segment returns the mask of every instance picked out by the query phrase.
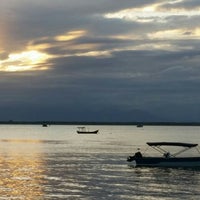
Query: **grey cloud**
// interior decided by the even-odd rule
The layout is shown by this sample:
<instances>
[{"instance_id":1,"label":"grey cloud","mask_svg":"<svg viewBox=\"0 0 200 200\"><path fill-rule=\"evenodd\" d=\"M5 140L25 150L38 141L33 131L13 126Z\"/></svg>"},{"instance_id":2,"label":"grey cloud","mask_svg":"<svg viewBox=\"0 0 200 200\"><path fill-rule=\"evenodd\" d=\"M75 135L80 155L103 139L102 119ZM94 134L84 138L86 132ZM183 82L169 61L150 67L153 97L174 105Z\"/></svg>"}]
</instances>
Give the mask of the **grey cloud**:
<instances>
[{"instance_id":1,"label":"grey cloud","mask_svg":"<svg viewBox=\"0 0 200 200\"><path fill-rule=\"evenodd\" d=\"M25 45L25 41L32 40L46 36L54 36L75 29L81 29L85 28L90 30L95 34L103 34L107 35L117 33L123 33L127 31L132 29L133 24L128 24L123 23L118 20L106 20L97 16L100 14L116 11L130 7L146 5L156 1L155 0L149 1L123 1L117 0L119 1L104 1L104 2L84 0L85 1L47 1L43 0L42 2L40 1L29 2L21 1L14 1L10 5L8 1L3 1L4 3L1 9L3 10L6 8L12 14L11 16L8 14L2 15L2 19L7 21L11 25L7 29L7 38L12 41L7 48L19 48L21 44ZM137 28L136 23L134 28Z\"/></svg>"},{"instance_id":2,"label":"grey cloud","mask_svg":"<svg viewBox=\"0 0 200 200\"><path fill-rule=\"evenodd\" d=\"M161 7L166 9L179 8L189 9L188 10L194 9L200 6L200 2L197 0L193 0L187 1L189 0L182 0L184 1L179 1L172 4L173 3L167 3L167 1L165 5L164 3Z\"/></svg>"},{"instance_id":3,"label":"grey cloud","mask_svg":"<svg viewBox=\"0 0 200 200\"><path fill-rule=\"evenodd\" d=\"M195 108L199 107L200 97L199 92L200 78L199 61L200 57L199 40L172 40L166 39L152 40L144 36L148 33L169 29L198 27L199 16L188 18L184 16L173 16L168 18L166 23L149 23L129 22L123 20L102 18L101 14L120 10L130 7L139 7L161 1L143 1L139 0L133 1L110 0L98 1L85 0L81 1L60 1L35 1L31 3L26 1L17 0L11 5L9 0L4 0L0 9L6 8L7 14L13 11L12 17L5 20L13 25L6 28L9 44L6 49L13 50L23 49L28 44L36 45L49 43L51 46L43 50L59 57L48 60L52 68L46 71L40 71L9 73L0 72L0 104L1 112L0 119L4 119L59 120L109 120L113 121L142 120L198 120L199 116ZM81 49L70 49L80 44L88 46L92 44L97 46L96 50L107 50L118 49L118 51L113 51L110 57L75 56L74 54L85 52ZM70 41L57 42L54 37L67 31L87 29L90 34ZM144 45L152 45L169 44L180 48L176 51L158 50L154 48L143 50L129 50L134 47ZM131 33L144 37L144 39L116 39L111 36L121 35ZM182 33L188 37L192 34L192 30ZM9 53L0 54L1 59L5 59ZM62 57L66 54L72 54L71 56ZM177 114L173 116L175 110Z\"/></svg>"}]
</instances>

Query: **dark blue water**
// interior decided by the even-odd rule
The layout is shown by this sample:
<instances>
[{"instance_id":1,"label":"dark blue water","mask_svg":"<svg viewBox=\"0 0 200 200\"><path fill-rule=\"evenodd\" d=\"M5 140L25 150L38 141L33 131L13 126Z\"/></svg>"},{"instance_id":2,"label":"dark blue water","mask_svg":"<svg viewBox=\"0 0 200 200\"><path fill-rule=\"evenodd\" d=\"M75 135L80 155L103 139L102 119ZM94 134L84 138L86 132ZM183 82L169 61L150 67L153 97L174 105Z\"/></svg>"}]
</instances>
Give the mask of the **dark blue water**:
<instances>
[{"instance_id":1,"label":"dark blue water","mask_svg":"<svg viewBox=\"0 0 200 200\"><path fill-rule=\"evenodd\" d=\"M134 126L92 126L89 128L94 129L98 128L100 131L98 135L78 135L76 132L76 126L50 126L46 128L41 126L1 125L0 128L0 199L60 199L67 199L72 200L81 199L88 200L99 199L114 200L138 199L145 200L190 199L194 200L200 198L200 170L188 169L134 168L126 163L126 157L130 155L139 147L144 153L151 154L155 152L146 148L146 141L171 141L200 143L200 127L179 127L145 126L141 129Z\"/></svg>"}]
</instances>

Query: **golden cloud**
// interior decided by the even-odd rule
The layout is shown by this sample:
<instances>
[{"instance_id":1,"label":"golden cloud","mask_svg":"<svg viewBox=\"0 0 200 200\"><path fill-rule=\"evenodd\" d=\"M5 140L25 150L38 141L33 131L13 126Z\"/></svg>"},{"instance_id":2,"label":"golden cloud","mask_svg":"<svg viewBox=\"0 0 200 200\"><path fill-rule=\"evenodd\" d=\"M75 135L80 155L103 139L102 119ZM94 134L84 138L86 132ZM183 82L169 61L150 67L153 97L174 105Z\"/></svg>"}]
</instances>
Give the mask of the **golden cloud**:
<instances>
[{"instance_id":1,"label":"golden cloud","mask_svg":"<svg viewBox=\"0 0 200 200\"><path fill-rule=\"evenodd\" d=\"M151 39L168 39L172 40L183 39L199 39L200 37L200 29L191 30L185 29L172 29L174 30L169 30L159 31L147 34L148 38Z\"/></svg>"},{"instance_id":2,"label":"golden cloud","mask_svg":"<svg viewBox=\"0 0 200 200\"><path fill-rule=\"evenodd\" d=\"M68 41L76 39L85 35L86 33L86 31L84 30L78 30L76 31L72 31L65 33L66 34L56 36L55 39L57 41Z\"/></svg>"},{"instance_id":3,"label":"golden cloud","mask_svg":"<svg viewBox=\"0 0 200 200\"><path fill-rule=\"evenodd\" d=\"M48 67L41 66L41 64L44 64L47 60L49 57L49 55L35 50L31 50L33 51L26 51L18 53L13 54L9 54L7 59L3 60L0 60L0 71L14 72L23 71L43 70L46 70Z\"/></svg>"},{"instance_id":4,"label":"golden cloud","mask_svg":"<svg viewBox=\"0 0 200 200\"><path fill-rule=\"evenodd\" d=\"M187 10L182 8L178 9L179 8L174 9L170 9L166 10L162 5L166 4L164 3L160 3L156 4L152 4L151 6L149 6L138 8L131 8L123 10L120 10L116 12L110 13L105 14L104 17L107 18L112 18L130 21L136 21L142 23L146 23L156 21L156 22L165 23L167 19L167 17L174 16L199 16L200 14L200 9L198 6L196 9L192 10ZM171 4L173 3L175 2L171 2ZM178 2L178 1L179 0L175 1Z\"/></svg>"}]
</instances>

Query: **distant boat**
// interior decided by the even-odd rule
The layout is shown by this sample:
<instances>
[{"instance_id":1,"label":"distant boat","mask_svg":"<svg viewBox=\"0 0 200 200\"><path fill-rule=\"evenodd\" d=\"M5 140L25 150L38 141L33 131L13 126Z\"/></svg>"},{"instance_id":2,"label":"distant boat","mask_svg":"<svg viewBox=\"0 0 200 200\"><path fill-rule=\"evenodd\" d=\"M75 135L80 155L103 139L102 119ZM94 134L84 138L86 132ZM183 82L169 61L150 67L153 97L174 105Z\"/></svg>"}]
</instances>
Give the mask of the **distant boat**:
<instances>
[{"instance_id":1,"label":"distant boat","mask_svg":"<svg viewBox=\"0 0 200 200\"><path fill-rule=\"evenodd\" d=\"M48 124L47 123L43 123L42 126L43 127L48 127Z\"/></svg>"},{"instance_id":2,"label":"distant boat","mask_svg":"<svg viewBox=\"0 0 200 200\"><path fill-rule=\"evenodd\" d=\"M78 127L77 133L80 134L97 134L99 130L95 130L91 131L87 129L85 128L87 127Z\"/></svg>"},{"instance_id":3,"label":"distant boat","mask_svg":"<svg viewBox=\"0 0 200 200\"><path fill-rule=\"evenodd\" d=\"M136 152L133 156L129 156L127 159L128 162L133 162L135 167L189 167L191 168L200 167L200 156L196 157L187 157L181 156L177 157L177 156L185 151L196 147L198 152L200 153L198 147L197 149L198 144L185 143L175 142L147 142L147 146L148 145L159 152L163 155L158 157L148 156L143 156L140 151ZM182 147L180 151L180 148L179 151L174 153L173 154L163 148L163 146L180 147Z\"/></svg>"},{"instance_id":4,"label":"distant boat","mask_svg":"<svg viewBox=\"0 0 200 200\"><path fill-rule=\"evenodd\" d=\"M143 126L143 124L138 124L137 126L138 128L142 128Z\"/></svg>"}]
</instances>

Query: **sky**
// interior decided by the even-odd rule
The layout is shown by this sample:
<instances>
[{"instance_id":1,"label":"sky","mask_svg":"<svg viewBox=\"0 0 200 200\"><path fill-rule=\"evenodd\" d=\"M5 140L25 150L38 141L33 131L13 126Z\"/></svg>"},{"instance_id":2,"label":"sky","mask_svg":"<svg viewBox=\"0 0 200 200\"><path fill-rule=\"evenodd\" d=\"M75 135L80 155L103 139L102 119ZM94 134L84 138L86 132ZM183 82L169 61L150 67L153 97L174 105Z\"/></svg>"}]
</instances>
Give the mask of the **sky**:
<instances>
[{"instance_id":1,"label":"sky","mask_svg":"<svg viewBox=\"0 0 200 200\"><path fill-rule=\"evenodd\" d=\"M175 122L200 122L200 4L200 0L72 0L1 0L0 4L0 120L37 121L44 120L67 121L83 121L128 122L137 121L154 122L158 121Z\"/></svg>"}]
</instances>

